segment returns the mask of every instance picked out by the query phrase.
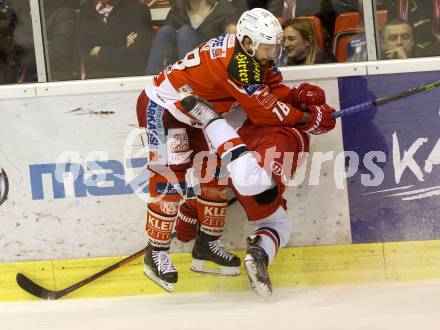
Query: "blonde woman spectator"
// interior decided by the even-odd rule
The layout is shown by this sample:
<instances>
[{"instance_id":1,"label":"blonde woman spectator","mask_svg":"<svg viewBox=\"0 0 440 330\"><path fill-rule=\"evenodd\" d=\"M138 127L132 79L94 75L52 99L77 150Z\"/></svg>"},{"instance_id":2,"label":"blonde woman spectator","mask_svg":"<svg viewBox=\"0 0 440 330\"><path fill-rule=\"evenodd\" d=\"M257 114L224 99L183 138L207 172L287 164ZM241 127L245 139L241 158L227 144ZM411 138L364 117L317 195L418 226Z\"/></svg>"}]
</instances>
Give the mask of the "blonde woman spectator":
<instances>
[{"instance_id":1,"label":"blonde woman spectator","mask_svg":"<svg viewBox=\"0 0 440 330\"><path fill-rule=\"evenodd\" d=\"M303 18L297 18L288 21L284 26L283 31L283 50L282 55L278 63L279 66L286 66L312 64L327 63L337 62L333 54L328 53L319 47L312 23L308 20Z\"/></svg>"}]
</instances>

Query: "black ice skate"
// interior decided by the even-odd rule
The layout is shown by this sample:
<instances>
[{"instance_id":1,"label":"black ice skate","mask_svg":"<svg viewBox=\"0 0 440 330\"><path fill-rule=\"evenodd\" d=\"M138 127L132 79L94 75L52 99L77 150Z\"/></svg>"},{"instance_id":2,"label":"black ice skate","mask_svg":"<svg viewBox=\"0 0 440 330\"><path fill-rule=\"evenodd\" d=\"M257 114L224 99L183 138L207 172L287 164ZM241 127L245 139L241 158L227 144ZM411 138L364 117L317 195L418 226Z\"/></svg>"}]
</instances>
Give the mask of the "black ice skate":
<instances>
[{"instance_id":1,"label":"black ice skate","mask_svg":"<svg viewBox=\"0 0 440 330\"><path fill-rule=\"evenodd\" d=\"M218 237L209 235L200 231L197 236L192 253L192 262L190 269L196 272L208 273L212 274L234 276L240 274L240 269L241 261L239 257L227 251L219 240Z\"/></svg>"},{"instance_id":2,"label":"black ice skate","mask_svg":"<svg viewBox=\"0 0 440 330\"><path fill-rule=\"evenodd\" d=\"M248 246L245 258L245 268L252 287L257 294L264 299L268 299L272 294L272 285L269 277L268 270L268 257L266 253L263 248L258 245L261 238L259 235L253 235L247 238Z\"/></svg>"},{"instance_id":3,"label":"black ice skate","mask_svg":"<svg viewBox=\"0 0 440 330\"><path fill-rule=\"evenodd\" d=\"M150 279L169 292L172 292L174 289L174 283L176 283L178 279L178 274L172 263L170 258L168 249L161 249L148 245L145 249L144 265L144 274Z\"/></svg>"}]
</instances>

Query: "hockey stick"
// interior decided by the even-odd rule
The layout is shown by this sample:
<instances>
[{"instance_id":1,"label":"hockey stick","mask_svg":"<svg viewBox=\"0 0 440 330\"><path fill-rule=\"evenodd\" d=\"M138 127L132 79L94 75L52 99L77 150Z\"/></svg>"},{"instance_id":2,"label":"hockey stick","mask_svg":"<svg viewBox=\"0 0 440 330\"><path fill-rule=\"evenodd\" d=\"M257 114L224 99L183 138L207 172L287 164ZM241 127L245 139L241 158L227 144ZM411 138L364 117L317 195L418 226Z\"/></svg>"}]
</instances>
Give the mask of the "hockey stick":
<instances>
[{"instance_id":1,"label":"hockey stick","mask_svg":"<svg viewBox=\"0 0 440 330\"><path fill-rule=\"evenodd\" d=\"M353 114L359 112L367 110L373 106L377 106L385 104L401 98L402 98L425 91L429 91L436 88L440 86L440 80L434 82L418 86L418 87L411 88L403 92L383 97L370 101L353 106L339 111L332 114L332 117L336 119L337 118L342 117Z\"/></svg>"},{"instance_id":2,"label":"hockey stick","mask_svg":"<svg viewBox=\"0 0 440 330\"><path fill-rule=\"evenodd\" d=\"M56 291L57 290L50 290L43 287L33 281L23 274L19 272L16 276L17 283L22 289L31 294L39 298L50 300L55 300L60 298L76 290L93 281L114 270L119 268L136 259L144 254L144 249L142 249L122 260L72 285L64 289Z\"/></svg>"},{"instance_id":3,"label":"hockey stick","mask_svg":"<svg viewBox=\"0 0 440 330\"><path fill-rule=\"evenodd\" d=\"M16 274L16 278L17 284L25 291L37 297L48 300L55 300L60 298L82 287L87 284L124 265L136 259L144 254L144 249L142 249L122 260L74 284L64 289L56 291L47 289L41 286L30 279L25 275L21 273ZM229 206L238 200L234 197L227 202ZM172 233L172 238L176 237L176 232Z\"/></svg>"}]
</instances>

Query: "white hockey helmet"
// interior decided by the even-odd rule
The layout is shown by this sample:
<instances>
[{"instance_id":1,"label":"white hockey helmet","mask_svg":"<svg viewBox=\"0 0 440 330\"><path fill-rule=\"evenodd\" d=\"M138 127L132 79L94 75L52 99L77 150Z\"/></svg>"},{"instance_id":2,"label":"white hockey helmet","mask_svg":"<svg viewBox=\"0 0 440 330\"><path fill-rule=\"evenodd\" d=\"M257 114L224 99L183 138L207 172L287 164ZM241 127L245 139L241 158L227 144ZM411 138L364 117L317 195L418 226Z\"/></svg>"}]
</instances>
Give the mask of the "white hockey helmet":
<instances>
[{"instance_id":1,"label":"white hockey helmet","mask_svg":"<svg viewBox=\"0 0 440 330\"><path fill-rule=\"evenodd\" d=\"M253 57L260 43L281 45L283 34L283 30L277 18L270 12L262 8L254 8L254 9L246 11L239 18L237 25L236 34L238 40L241 45L245 36L250 38L252 42L253 54L249 54Z\"/></svg>"}]
</instances>

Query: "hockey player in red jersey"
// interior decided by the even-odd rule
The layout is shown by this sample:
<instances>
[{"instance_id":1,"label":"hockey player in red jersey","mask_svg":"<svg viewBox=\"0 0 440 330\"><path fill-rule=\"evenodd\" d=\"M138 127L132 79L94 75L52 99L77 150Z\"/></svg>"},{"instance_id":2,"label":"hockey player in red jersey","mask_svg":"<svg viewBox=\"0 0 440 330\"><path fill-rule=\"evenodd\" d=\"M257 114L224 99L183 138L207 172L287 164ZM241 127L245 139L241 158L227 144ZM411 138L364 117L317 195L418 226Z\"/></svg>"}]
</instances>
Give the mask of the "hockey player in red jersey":
<instances>
[{"instance_id":1,"label":"hockey player in red jersey","mask_svg":"<svg viewBox=\"0 0 440 330\"><path fill-rule=\"evenodd\" d=\"M146 229L148 238L144 274L171 292L177 280L177 273L168 254L171 238L171 232L176 216L180 220L176 228L179 239L186 240L186 227L198 221L200 226L193 251L193 262L190 268L196 271L215 272L227 275L239 275L240 259L226 250L218 240L223 230L227 205L226 194L227 184L218 177L218 166L209 166L210 161L204 162L197 156L200 151L209 151L213 145L218 157L211 158L211 164L219 165L221 156L230 155L229 169L233 188L251 220L265 220L266 225L256 231L256 236L250 240L247 257L246 268L250 277L252 267L267 269L267 265L273 258L277 249L287 243L290 226L285 209L285 203L281 196L285 186L274 181L253 157L244 151L262 146L283 145L285 150L297 152L290 164L296 163L298 151L307 151L309 137L305 132L322 133L331 129L335 125L330 116L333 109L325 104L324 92L318 87L307 84L299 84L292 88L282 84L282 76L273 63L282 38L282 29L275 17L264 9L254 9L244 13L238 22L236 35L224 35L211 40L188 53L184 59L167 68L153 80L139 96L137 110L140 125L147 128L149 149L150 195L151 199L148 204ZM223 120L216 120L208 126L211 116L230 111L239 107L245 110L248 120L233 139L229 125L220 128L228 134L218 136L212 132ZM200 169L201 182L198 196L179 205L185 190L185 176L187 168ZM233 164L239 163L245 168L253 168L265 184L249 185L240 183ZM190 107L180 101L191 94L209 102L216 112L202 111L194 113L196 106ZM251 282L254 288L259 288L258 280L263 272L256 272ZM212 261L220 266L220 270L205 268L205 261ZM263 282L264 289L256 292L271 291L270 282ZM209 145L204 136L209 136Z\"/></svg>"},{"instance_id":2,"label":"hockey player in red jersey","mask_svg":"<svg viewBox=\"0 0 440 330\"><path fill-rule=\"evenodd\" d=\"M268 299L272 293L272 287L268 271L268 267L275 257L278 249L286 245L290 237L292 224L286 212L286 202L282 197L288 181L300 162L301 154L308 152L309 141L307 133L314 134L322 134L334 129L335 121L330 115L335 110L326 105L308 105L306 109L312 117L308 123L294 127L280 126L270 126L258 127L248 121L237 131L229 124L227 120L219 116L212 105L196 96L189 96L180 102L191 115L202 123L207 137L222 160L222 164L229 172L232 189L243 207L250 221L255 223L254 234L247 238L248 246L245 259L245 266L251 285L258 295ZM190 233L190 228L186 225L186 234Z\"/></svg>"}]
</instances>

